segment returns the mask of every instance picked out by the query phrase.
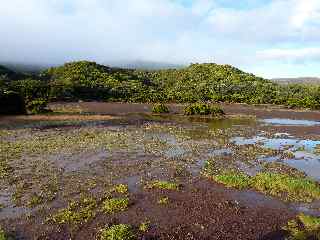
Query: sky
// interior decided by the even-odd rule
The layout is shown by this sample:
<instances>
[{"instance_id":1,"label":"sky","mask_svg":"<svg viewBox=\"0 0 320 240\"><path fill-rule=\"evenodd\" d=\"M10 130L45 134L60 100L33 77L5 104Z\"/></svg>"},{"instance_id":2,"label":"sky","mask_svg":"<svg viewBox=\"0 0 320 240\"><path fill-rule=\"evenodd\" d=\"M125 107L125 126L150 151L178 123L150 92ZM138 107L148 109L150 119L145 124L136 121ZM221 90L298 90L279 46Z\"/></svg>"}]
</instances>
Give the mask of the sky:
<instances>
[{"instance_id":1,"label":"sky","mask_svg":"<svg viewBox=\"0 0 320 240\"><path fill-rule=\"evenodd\" d=\"M0 62L14 62L36 64L61 64L68 61L89 60L104 63L139 61L146 61L182 64L209 62L233 65L241 69L266 78L283 77L320 76L320 0L27 0L1 0L0 9Z\"/></svg>"}]
</instances>

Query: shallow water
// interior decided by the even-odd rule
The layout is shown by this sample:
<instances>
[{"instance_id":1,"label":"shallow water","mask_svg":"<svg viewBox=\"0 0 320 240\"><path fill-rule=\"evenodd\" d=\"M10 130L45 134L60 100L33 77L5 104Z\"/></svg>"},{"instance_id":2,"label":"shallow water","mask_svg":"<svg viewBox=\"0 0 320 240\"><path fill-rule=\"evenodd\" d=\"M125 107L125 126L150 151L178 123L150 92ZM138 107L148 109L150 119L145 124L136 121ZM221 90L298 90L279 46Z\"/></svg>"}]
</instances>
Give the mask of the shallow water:
<instances>
[{"instance_id":1,"label":"shallow water","mask_svg":"<svg viewBox=\"0 0 320 240\"><path fill-rule=\"evenodd\" d=\"M273 118L269 119L265 119L261 120L262 123L276 125L285 125L302 126L313 126L320 125L320 123L319 121L303 120L287 119L279 118Z\"/></svg>"},{"instance_id":2,"label":"shallow water","mask_svg":"<svg viewBox=\"0 0 320 240\"><path fill-rule=\"evenodd\" d=\"M255 136L251 138L241 137L235 137L231 139L231 142L237 145L259 145L265 148L276 150L282 150L291 153L292 157L283 161L284 163L301 171L306 173L308 176L317 180L320 180L320 155L316 153L317 146L320 146L320 141L294 138L288 134L288 138L269 138L261 136ZM270 162L278 161L281 159L275 155L271 157L263 157L259 160ZM283 133L281 136L284 137Z\"/></svg>"},{"instance_id":3,"label":"shallow water","mask_svg":"<svg viewBox=\"0 0 320 240\"><path fill-rule=\"evenodd\" d=\"M143 121L148 122L130 125L121 123L110 126L100 121L81 125L75 124L72 130L57 127L50 129L35 129L24 133L16 132L17 136L9 137L2 137L7 141L16 141L22 138L36 139L40 136L54 136L54 138L43 139L47 141L50 149L56 146L61 147L51 152L38 152L26 153L23 159L15 159L14 163L19 167L16 172L17 176L30 185L30 191L39 187L32 179L33 168L24 164L26 160L45 159L51 162L54 167L65 170L60 175L61 182L75 181L70 183L72 190L80 189L85 181L90 177L102 176L102 181L106 179L113 179L115 183L124 183L129 185L129 189L133 191L139 191L142 177L175 179L177 175L188 176L187 172L194 177L198 177L209 159L213 159L223 166L231 166L253 176L262 170L261 162L280 162L304 172L310 177L320 181L320 155L316 149L320 144L320 140L310 140L307 136L300 138L286 132L269 132L260 128L266 124L287 125L294 127L312 126L319 124L314 121L308 121L284 119L269 119L261 120L241 118L215 120L208 118L192 118L181 116L168 116L163 117L159 116L144 116ZM25 207L16 207L10 199L13 192L7 193L0 189L0 202L6 206L1 212L2 216L14 218L25 215L27 211ZM74 147L71 140L76 140L82 148L66 149L54 141L62 135L66 135L66 140L70 140L69 146ZM65 190L66 186L62 185L60 190L62 195L68 195L70 189ZM70 177L69 173L82 174L80 179ZM263 151L259 148L278 150L274 152ZM253 198L254 193L248 193L244 198ZM309 209L307 204L300 209ZM80 140L73 136L83 136ZM254 148L245 148L249 145ZM46 173L47 169L41 169ZM258 197L263 198L262 193ZM36 143L41 147L41 143Z\"/></svg>"}]
</instances>

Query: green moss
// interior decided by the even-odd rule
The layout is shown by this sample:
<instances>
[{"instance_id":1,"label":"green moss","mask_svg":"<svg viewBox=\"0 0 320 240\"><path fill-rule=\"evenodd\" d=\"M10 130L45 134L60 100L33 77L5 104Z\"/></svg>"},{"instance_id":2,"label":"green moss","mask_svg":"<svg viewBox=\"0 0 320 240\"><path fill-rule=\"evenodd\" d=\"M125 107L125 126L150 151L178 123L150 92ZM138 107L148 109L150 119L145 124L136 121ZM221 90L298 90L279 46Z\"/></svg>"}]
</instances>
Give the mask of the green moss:
<instances>
[{"instance_id":1,"label":"green moss","mask_svg":"<svg viewBox=\"0 0 320 240\"><path fill-rule=\"evenodd\" d=\"M240 189L248 188L250 185L250 177L242 173L237 172L233 171L225 171L220 174L212 176L212 177L215 181L223 184L227 186L228 187L232 187Z\"/></svg>"},{"instance_id":2,"label":"green moss","mask_svg":"<svg viewBox=\"0 0 320 240\"><path fill-rule=\"evenodd\" d=\"M167 196L163 196L165 197L161 197L158 201L158 204L163 205L167 205L169 202L169 198Z\"/></svg>"},{"instance_id":3,"label":"green moss","mask_svg":"<svg viewBox=\"0 0 320 240\"><path fill-rule=\"evenodd\" d=\"M29 206L27 207L33 208L43 203L44 201L43 197L39 195L36 194L32 196L27 205Z\"/></svg>"},{"instance_id":4,"label":"green moss","mask_svg":"<svg viewBox=\"0 0 320 240\"><path fill-rule=\"evenodd\" d=\"M114 225L108 228L102 229L100 232L99 240L131 240L136 239L131 226L129 225L124 224L120 224L118 225Z\"/></svg>"},{"instance_id":5,"label":"green moss","mask_svg":"<svg viewBox=\"0 0 320 240\"><path fill-rule=\"evenodd\" d=\"M129 199L127 198L110 198L112 199L108 199L103 202L103 206L102 208L105 213L110 214L118 212L125 211L128 207L129 203Z\"/></svg>"},{"instance_id":6,"label":"green moss","mask_svg":"<svg viewBox=\"0 0 320 240\"><path fill-rule=\"evenodd\" d=\"M122 184L118 184L120 185L116 185L113 189L113 191L114 191L121 194L127 194L128 192L128 185Z\"/></svg>"},{"instance_id":7,"label":"green moss","mask_svg":"<svg viewBox=\"0 0 320 240\"><path fill-rule=\"evenodd\" d=\"M221 183L229 187L232 187L240 189L252 188L258 191L274 196L278 197L286 201L308 202L312 202L313 200L320 199L320 187L318 183L307 178L303 177L295 176L291 176L286 174L272 173L260 173L252 177L248 176L243 173L230 170L228 171L224 171L211 175L207 172L203 173L208 177L211 178L217 182Z\"/></svg>"},{"instance_id":8,"label":"green moss","mask_svg":"<svg viewBox=\"0 0 320 240\"><path fill-rule=\"evenodd\" d=\"M152 112L155 113L169 113L170 111L168 107L164 104L158 103L160 104L155 104L152 109Z\"/></svg>"},{"instance_id":9,"label":"green moss","mask_svg":"<svg viewBox=\"0 0 320 240\"><path fill-rule=\"evenodd\" d=\"M8 177L9 177L10 174L13 170L5 159L0 159L0 179L4 179Z\"/></svg>"},{"instance_id":10,"label":"green moss","mask_svg":"<svg viewBox=\"0 0 320 240\"><path fill-rule=\"evenodd\" d=\"M260 173L251 179L251 186L257 190L268 194L282 198L288 201L292 201L311 202L316 199L320 199L320 189L319 185L315 182L306 178L294 177L282 174L272 173Z\"/></svg>"},{"instance_id":11,"label":"green moss","mask_svg":"<svg viewBox=\"0 0 320 240\"><path fill-rule=\"evenodd\" d=\"M67 208L61 210L50 218L49 219L56 223L61 224L65 224L76 225L88 222L91 219L95 216L95 210L97 206L96 200L92 198L82 198L79 202L75 202L75 201L70 202Z\"/></svg>"},{"instance_id":12,"label":"green moss","mask_svg":"<svg viewBox=\"0 0 320 240\"><path fill-rule=\"evenodd\" d=\"M212 115L219 116L224 115L224 113L222 109L218 106L208 104L200 103L194 103L196 104L187 105L189 106L185 107L184 112L185 115Z\"/></svg>"},{"instance_id":13,"label":"green moss","mask_svg":"<svg viewBox=\"0 0 320 240\"><path fill-rule=\"evenodd\" d=\"M179 190L179 184L173 182L163 181L156 181L149 183L144 187L147 189L153 189L170 190Z\"/></svg>"},{"instance_id":14,"label":"green moss","mask_svg":"<svg viewBox=\"0 0 320 240\"><path fill-rule=\"evenodd\" d=\"M0 227L0 240L7 240L6 233L5 235L4 229L3 231Z\"/></svg>"},{"instance_id":15,"label":"green moss","mask_svg":"<svg viewBox=\"0 0 320 240\"><path fill-rule=\"evenodd\" d=\"M287 231L288 231L289 235L288 240L301 240L316 239L320 239L320 218L318 218L310 216L304 214L300 214L297 218L297 220L293 220L288 223L286 227L282 228Z\"/></svg>"},{"instance_id":16,"label":"green moss","mask_svg":"<svg viewBox=\"0 0 320 240\"><path fill-rule=\"evenodd\" d=\"M139 231L143 232L144 233L148 232L150 228L150 221L144 221L146 222L142 222L139 226Z\"/></svg>"}]
</instances>

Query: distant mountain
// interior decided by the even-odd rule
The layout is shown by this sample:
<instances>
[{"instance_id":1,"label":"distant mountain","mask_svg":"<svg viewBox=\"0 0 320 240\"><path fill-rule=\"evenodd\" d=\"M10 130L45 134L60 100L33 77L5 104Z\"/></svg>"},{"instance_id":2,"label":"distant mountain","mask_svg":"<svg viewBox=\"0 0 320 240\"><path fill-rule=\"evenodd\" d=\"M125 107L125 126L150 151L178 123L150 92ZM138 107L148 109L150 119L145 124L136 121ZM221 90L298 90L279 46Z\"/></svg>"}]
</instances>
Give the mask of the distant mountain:
<instances>
[{"instance_id":1,"label":"distant mountain","mask_svg":"<svg viewBox=\"0 0 320 240\"><path fill-rule=\"evenodd\" d=\"M107 63L107 65L109 65L113 67L127 68L131 69L150 70L169 69L179 69L185 67L184 65L174 64L170 63L162 62L144 61L138 60L137 61L127 62L117 62Z\"/></svg>"},{"instance_id":2,"label":"distant mountain","mask_svg":"<svg viewBox=\"0 0 320 240\"><path fill-rule=\"evenodd\" d=\"M0 65L0 77L8 80L15 80L22 79L26 78L26 75L12 70L4 66Z\"/></svg>"},{"instance_id":3,"label":"distant mountain","mask_svg":"<svg viewBox=\"0 0 320 240\"><path fill-rule=\"evenodd\" d=\"M273 81L280 84L313 84L320 84L320 78L314 77L299 77L297 78L278 78L270 79Z\"/></svg>"},{"instance_id":4,"label":"distant mountain","mask_svg":"<svg viewBox=\"0 0 320 240\"><path fill-rule=\"evenodd\" d=\"M23 63L5 62L0 62L0 65L4 66L9 69L10 69L15 72L23 73L28 74L37 74L51 66L49 65L29 64Z\"/></svg>"}]
</instances>

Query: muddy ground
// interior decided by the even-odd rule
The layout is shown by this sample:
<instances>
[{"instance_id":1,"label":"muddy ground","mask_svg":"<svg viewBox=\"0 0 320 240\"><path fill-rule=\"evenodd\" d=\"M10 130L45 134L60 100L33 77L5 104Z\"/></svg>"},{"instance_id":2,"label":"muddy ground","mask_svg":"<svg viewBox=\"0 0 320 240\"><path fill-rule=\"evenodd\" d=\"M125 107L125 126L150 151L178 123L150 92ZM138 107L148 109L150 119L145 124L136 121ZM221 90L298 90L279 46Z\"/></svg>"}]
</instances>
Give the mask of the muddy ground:
<instances>
[{"instance_id":1,"label":"muddy ground","mask_svg":"<svg viewBox=\"0 0 320 240\"><path fill-rule=\"evenodd\" d=\"M151 105L136 104L82 102L84 103L61 103L51 104L54 114L39 116L0 117L1 162L0 169L0 225L7 234L19 239L99 239L100 229L117 224L130 224L138 239L284 239L286 234L282 228L300 212L320 216L320 201L309 203L289 201L250 189L237 190L217 183L203 174L207 163L213 161L221 168L230 168L239 170L249 175L254 175L264 170L269 162L276 162L278 171L297 172L316 181L320 180L320 157L317 148L320 143L320 112L297 111L267 106L221 105L227 114L225 118L219 120L203 117L187 117L181 115L183 105L171 105L172 114L160 116L151 114ZM123 211L107 214L101 210L103 203L118 184L128 185L128 191L125 195L129 200L129 206ZM175 190L147 189L145 185L154 181L165 181L178 184L179 188ZM89 199L94 202L93 207L81 206L82 199ZM140 231L138 226L147 221L150 225L147 231ZM69 214L62 221L57 215L67 209ZM76 209L68 209L71 201L79 203ZM160 198L167 198L168 202L164 205L159 203ZM287 119L303 120L307 122L291 122ZM280 119L286 119L285 123L276 121ZM275 119L271 123L264 119ZM111 193L116 197L120 194Z\"/></svg>"}]
</instances>

